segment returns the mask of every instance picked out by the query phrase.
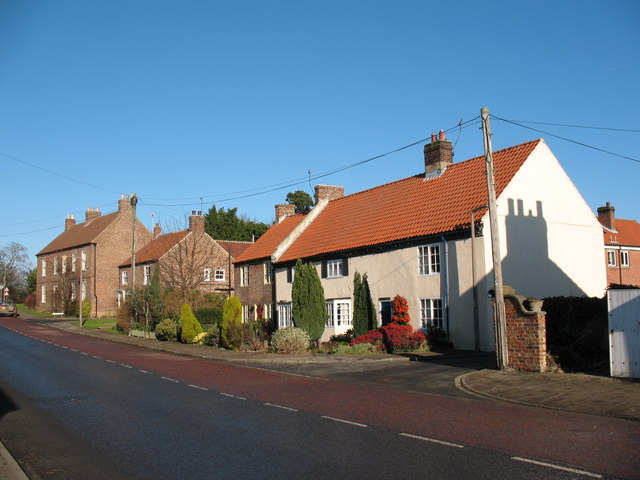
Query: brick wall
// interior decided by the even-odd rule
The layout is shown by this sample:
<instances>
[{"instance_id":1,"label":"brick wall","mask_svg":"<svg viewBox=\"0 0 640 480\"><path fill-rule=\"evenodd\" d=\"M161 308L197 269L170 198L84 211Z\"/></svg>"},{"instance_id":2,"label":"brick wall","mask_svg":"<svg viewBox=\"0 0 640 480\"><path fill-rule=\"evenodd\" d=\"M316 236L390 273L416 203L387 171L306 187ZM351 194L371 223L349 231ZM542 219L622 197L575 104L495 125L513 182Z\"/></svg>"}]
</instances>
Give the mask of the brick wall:
<instances>
[{"instance_id":1,"label":"brick wall","mask_svg":"<svg viewBox=\"0 0 640 480\"><path fill-rule=\"evenodd\" d=\"M607 278L607 283L612 284L635 285L640 286L640 250L634 250L622 248L623 249L608 249L605 244L605 256L604 261L606 266ZM616 266L608 266L608 253L610 251L614 253L616 260ZM629 259L629 266L622 266L621 257L621 252L627 252Z\"/></svg>"},{"instance_id":2,"label":"brick wall","mask_svg":"<svg viewBox=\"0 0 640 480\"><path fill-rule=\"evenodd\" d=\"M234 266L235 274L235 293L238 297L243 305L247 305L252 306L270 304L274 304L275 284L275 273L272 283L265 283L264 269L264 265L267 260L261 260L263 261L249 262ZM249 283L245 286L240 286L240 277L241 279L240 268L243 266L248 266L249 276Z\"/></svg>"},{"instance_id":3,"label":"brick wall","mask_svg":"<svg viewBox=\"0 0 640 480\"><path fill-rule=\"evenodd\" d=\"M546 314L542 311L534 311L528 308L528 301L519 295L506 295L505 300L506 326L507 336L508 366L520 370L532 372L543 372L547 370L546 327Z\"/></svg>"}]
</instances>

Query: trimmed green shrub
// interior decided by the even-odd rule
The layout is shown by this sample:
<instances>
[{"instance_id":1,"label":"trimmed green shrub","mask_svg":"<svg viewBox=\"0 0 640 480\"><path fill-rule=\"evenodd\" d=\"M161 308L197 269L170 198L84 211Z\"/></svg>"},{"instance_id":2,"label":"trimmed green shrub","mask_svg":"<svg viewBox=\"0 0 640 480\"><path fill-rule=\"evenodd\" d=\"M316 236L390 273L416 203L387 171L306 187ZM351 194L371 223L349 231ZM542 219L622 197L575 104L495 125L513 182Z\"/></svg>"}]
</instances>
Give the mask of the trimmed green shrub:
<instances>
[{"instance_id":1,"label":"trimmed green shrub","mask_svg":"<svg viewBox=\"0 0 640 480\"><path fill-rule=\"evenodd\" d=\"M180 316L181 332L181 340L186 343L192 343L195 337L202 332L201 326L192 311L190 305L185 303L182 307Z\"/></svg>"},{"instance_id":2,"label":"trimmed green shrub","mask_svg":"<svg viewBox=\"0 0 640 480\"><path fill-rule=\"evenodd\" d=\"M91 305L89 301L88 300L84 300L83 302L82 300L82 313L83 319L87 319L91 318Z\"/></svg>"},{"instance_id":3,"label":"trimmed green shrub","mask_svg":"<svg viewBox=\"0 0 640 480\"><path fill-rule=\"evenodd\" d=\"M204 307L199 309L193 312L201 325L208 324L222 324L222 309L215 307Z\"/></svg>"},{"instance_id":4,"label":"trimmed green shrub","mask_svg":"<svg viewBox=\"0 0 640 480\"><path fill-rule=\"evenodd\" d=\"M308 334L300 328L294 327L289 327L275 331L272 337L272 347L276 353L285 354L297 354L305 352L308 348L311 340Z\"/></svg>"},{"instance_id":5,"label":"trimmed green shrub","mask_svg":"<svg viewBox=\"0 0 640 480\"><path fill-rule=\"evenodd\" d=\"M360 343L352 346L346 345L339 345L334 349L332 353L337 354L353 354L357 355L373 353L377 353L379 352L375 346L369 343Z\"/></svg>"},{"instance_id":6,"label":"trimmed green shrub","mask_svg":"<svg viewBox=\"0 0 640 480\"><path fill-rule=\"evenodd\" d=\"M207 335L204 340L204 344L209 346L216 347L220 346L221 339L220 326L216 324L210 326L207 330Z\"/></svg>"},{"instance_id":7,"label":"trimmed green shrub","mask_svg":"<svg viewBox=\"0 0 640 480\"><path fill-rule=\"evenodd\" d=\"M160 341L177 341L178 337L177 330L177 325L175 321L171 319L164 319L157 324L155 329L156 339Z\"/></svg>"},{"instance_id":8,"label":"trimmed green shrub","mask_svg":"<svg viewBox=\"0 0 640 480\"><path fill-rule=\"evenodd\" d=\"M231 296L226 301L223 308L223 318L221 332L222 345L226 348L237 350L241 346L243 338L242 317L242 305L237 296Z\"/></svg>"}]
</instances>

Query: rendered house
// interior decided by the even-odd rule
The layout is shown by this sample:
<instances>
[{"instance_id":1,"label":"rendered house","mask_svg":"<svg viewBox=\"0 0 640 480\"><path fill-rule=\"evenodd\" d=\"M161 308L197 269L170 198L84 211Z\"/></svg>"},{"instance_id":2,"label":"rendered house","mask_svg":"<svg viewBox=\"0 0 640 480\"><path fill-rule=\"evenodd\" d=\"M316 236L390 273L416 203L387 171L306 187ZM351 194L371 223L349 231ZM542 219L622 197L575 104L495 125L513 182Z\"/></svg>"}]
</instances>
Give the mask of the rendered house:
<instances>
[{"instance_id":1,"label":"rendered house","mask_svg":"<svg viewBox=\"0 0 640 480\"><path fill-rule=\"evenodd\" d=\"M103 216L99 209L89 208L86 212L84 222L78 224L71 214L65 221L65 230L37 254L37 309L41 311L61 311L62 307L61 295L69 295L72 300L82 299L91 302L91 316L113 316L117 309L118 265L131 255L133 231L135 226L136 243L141 246L151 241L153 235L139 220L133 218L133 210L130 198L123 195L119 201L117 211Z\"/></svg>"},{"instance_id":2,"label":"rendered house","mask_svg":"<svg viewBox=\"0 0 640 480\"><path fill-rule=\"evenodd\" d=\"M640 223L634 220L615 219L615 209L608 201L605 206L597 208L598 218L603 228L607 284L640 285Z\"/></svg>"},{"instance_id":3,"label":"rendered house","mask_svg":"<svg viewBox=\"0 0 640 480\"><path fill-rule=\"evenodd\" d=\"M211 238L204 230L204 218L200 212L195 212L189 218L189 229L161 235L159 224L154 228L154 239L136 252L135 267L135 287L143 286L150 283L154 269L160 267L160 282L163 287L169 287L188 291L197 289L205 293L217 293L228 295L233 291L234 277L232 265L235 256L239 255L252 244L247 242L217 241ZM119 265L119 287L117 291L118 306L125 300L127 291L133 287L134 272L131 268L132 260L131 255Z\"/></svg>"},{"instance_id":4,"label":"rendered house","mask_svg":"<svg viewBox=\"0 0 640 480\"><path fill-rule=\"evenodd\" d=\"M398 293L408 300L414 329L434 325L445 329L456 349L494 350L493 315L487 292L493 287L491 243L488 233L487 193L484 156L453 163L452 146L441 131L439 139L434 135L424 149L425 170L420 174L347 196L334 195L320 200L307 216L272 253L271 259L275 266L275 299L281 327L290 323L292 267L298 258L314 263L321 277L327 303L328 322L322 340L351 328L353 305L353 276L356 271L368 275L373 300L377 307L380 325L390 321L390 301ZM562 295L602 295L607 282L598 252L603 248L602 229L588 206L544 141L539 139L493 153L504 283L526 296L539 297ZM475 215L475 239L472 244L471 213Z\"/></svg>"}]
</instances>

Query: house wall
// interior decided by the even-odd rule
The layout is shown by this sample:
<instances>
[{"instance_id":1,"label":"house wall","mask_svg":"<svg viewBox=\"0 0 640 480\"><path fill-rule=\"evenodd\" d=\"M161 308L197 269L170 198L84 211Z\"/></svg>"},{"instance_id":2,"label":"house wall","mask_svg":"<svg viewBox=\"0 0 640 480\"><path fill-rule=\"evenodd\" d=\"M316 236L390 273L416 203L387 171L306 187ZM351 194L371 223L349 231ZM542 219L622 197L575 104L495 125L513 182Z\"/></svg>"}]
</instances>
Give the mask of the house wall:
<instances>
[{"instance_id":1,"label":"house wall","mask_svg":"<svg viewBox=\"0 0 640 480\"><path fill-rule=\"evenodd\" d=\"M252 262L248 262L234 266L235 282L235 292L243 306L248 305L252 309L249 314L255 317L258 305L269 305L274 303L274 283L268 283L265 281L264 270L264 263L271 260L259 260ZM248 266L249 276L249 281L248 285L240 286L240 270L242 266ZM284 282L286 283L286 270L285 272ZM268 314L265 310L265 316Z\"/></svg>"},{"instance_id":2,"label":"house wall","mask_svg":"<svg viewBox=\"0 0 640 480\"><path fill-rule=\"evenodd\" d=\"M605 245L604 260L604 264L606 269L607 281L608 284L614 284L633 285L640 286L640 247L619 246ZM616 262L616 266L609 266L608 261L608 251L614 251ZM629 259L629 266L623 266L621 260L621 252L627 252Z\"/></svg>"},{"instance_id":3,"label":"house wall","mask_svg":"<svg viewBox=\"0 0 640 480\"><path fill-rule=\"evenodd\" d=\"M420 245L436 244L440 246L440 255L441 269L440 273L425 275L418 275L418 247L414 246L378 253L349 257L348 276L328 279L321 279L326 300L350 298L353 306L353 275L357 272L367 275L373 301L378 314L378 323L381 324L380 309L380 300L386 299L390 300L397 295L405 297L409 305L409 313L412 319L412 326L416 329L421 328L420 317L420 299L441 299L445 309L444 320L445 326L455 347L461 349L475 349L471 263L471 239L459 239L452 241L426 241ZM291 303L291 291L292 283L287 283L287 269L281 266L276 269L276 303ZM326 328L321 341L328 340L331 335L345 332L349 327ZM477 265L483 265L483 254L482 243L478 238ZM320 277L321 273L321 262L313 262Z\"/></svg>"}]
</instances>

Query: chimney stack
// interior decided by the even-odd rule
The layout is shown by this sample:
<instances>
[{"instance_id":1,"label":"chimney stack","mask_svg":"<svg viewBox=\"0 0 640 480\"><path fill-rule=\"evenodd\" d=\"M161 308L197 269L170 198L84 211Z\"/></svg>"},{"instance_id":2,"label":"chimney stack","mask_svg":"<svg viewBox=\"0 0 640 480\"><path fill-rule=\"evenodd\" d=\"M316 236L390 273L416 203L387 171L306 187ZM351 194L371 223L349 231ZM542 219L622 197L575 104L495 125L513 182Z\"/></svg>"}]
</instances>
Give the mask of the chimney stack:
<instances>
[{"instance_id":1,"label":"chimney stack","mask_svg":"<svg viewBox=\"0 0 640 480\"><path fill-rule=\"evenodd\" d=\"M197 233L204 233L205 220L200 211L197 212L192 210L192 214L189 218L189 231Z\"/></svg>"},{"instance_id":2,"label":"chimney stack","mask_svg":"<svg viewBox=\"0 0 640 480\"><path fill-rule=\"evenodd\" d=\"M314 189L315 191L315 205L317 205L320 200L333 200L344 196L344 187L340 186L324 185L316 185Z\"/></svg>"},{"instance_id":3,"label":"chimney stack","mask_svg":"<svg viewBox=\"0 0 640 480\"><path fill-rule=\"evenodd\" d=\"M431 143L424 145L424 155L425 169L426 175L437 170L444 170L447 166L453 162L453 156L452 143L446 139L445 132L441 129L437 137L435 133L431 135Z\"/></svg>"},{"instance_id":4,"label":"chimney stack","mask_svg":"<svg viewBox=\"0 0 640 480\"><path fill-rule=\"evenodd\" d=\"M122 194L120 199L118 201L118 211L121 212L132 209L131 208L131 201L129 195Z\"/></svg>"},{"instance_id":5,"label":"chimney stack","mask_svg":"<svg viewBox=\"0 0 640 480\"><path fill-rule=\"evenodd\" d=\"M275 205L275 211L276 223L280 223L285 217L295 215L295 205L286 203L288 204L279 204Z\"/></svg>"},{"instance_id":6,"label":"chimney stack","mask_svg":"<svg viewBox=\"0 0 640 480\"><path fill-rule=\"evenodd\" d=\"M607 228L611 230L615 230L615 207L611 206L610 202L606 202L606 205L598 208L597 210L598 216L598 221Z\"/></svg>"},{"instance_id":7,"label":"chimney stack","mask_svg":"<svg viewBox=\"0 0 640 480\"><path fill-rule=\"evenodd\" d=\"M68 214L65 220L65 231L67 230L76 224L76 222L75 218L73 214Z\"/></svg>"},{"instance_id":8,"label":"chimney stack","mask_svg":"<svg viewBox=\"0 0 640 480\"><path fill-rule=\"evenodd\" d=\"M85 222L88 222L95 218L100 217L101 215L99 208L89 207L88 207L86 212L85 213Z\"/></svg>"},{"instance_id":9,"label":"chimney stack","mask_svg":"<svg viewBox=\"0 0 640 480\"><path fill-rule=\"evenodd\" d=\"M161 231L162 231L159 223L156 223L153 232L153 237L154 239L161 235Z\"/></svg>"}]
</instances>

